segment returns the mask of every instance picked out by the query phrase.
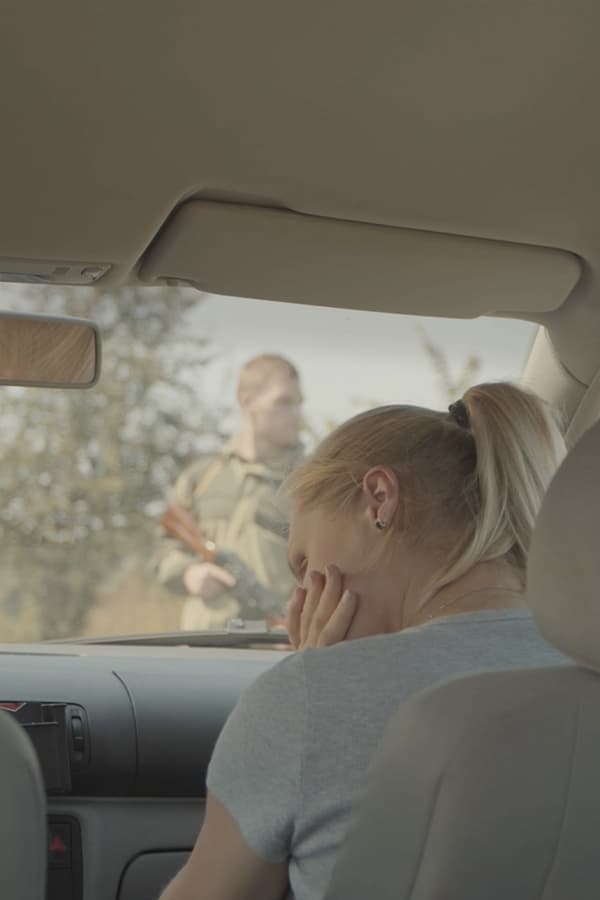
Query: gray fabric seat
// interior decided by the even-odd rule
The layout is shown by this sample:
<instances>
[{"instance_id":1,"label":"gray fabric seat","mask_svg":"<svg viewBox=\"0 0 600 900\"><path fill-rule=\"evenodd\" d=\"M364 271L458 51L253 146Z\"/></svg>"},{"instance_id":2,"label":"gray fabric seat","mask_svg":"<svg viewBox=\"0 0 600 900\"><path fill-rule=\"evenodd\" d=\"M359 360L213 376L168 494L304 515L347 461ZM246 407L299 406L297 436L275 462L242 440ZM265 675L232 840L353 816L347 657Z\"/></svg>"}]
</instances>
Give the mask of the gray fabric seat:
<instances>
[{"instance_id":1,"label":"gray fabric seat","mask_svg":"<svg viewBox=\"0 0 600 900\"><path fill-rule=\"evenodd\" d=\"M47 836L45 794L38 760L32 745L22 728L12 720L9 713L0 710L0 896L5 900L43 900L45 895L47 860Z\"/></svg>"},{"instance_id":2,"label":"gray fabric seat","mask_svg":"<svg viewBox=\"0 0 600 900\"><path fill-rule=\"evenodd\" d=\"M405 703L391 722L374 760L325 900L503 900L583 900L600 897L600 673L600 428L598 424L575 446L552 483L537 524L528 570L528 601L541 633L578 665L487 674L458 679L425 691Z\"/></svg>"}]
</instances>

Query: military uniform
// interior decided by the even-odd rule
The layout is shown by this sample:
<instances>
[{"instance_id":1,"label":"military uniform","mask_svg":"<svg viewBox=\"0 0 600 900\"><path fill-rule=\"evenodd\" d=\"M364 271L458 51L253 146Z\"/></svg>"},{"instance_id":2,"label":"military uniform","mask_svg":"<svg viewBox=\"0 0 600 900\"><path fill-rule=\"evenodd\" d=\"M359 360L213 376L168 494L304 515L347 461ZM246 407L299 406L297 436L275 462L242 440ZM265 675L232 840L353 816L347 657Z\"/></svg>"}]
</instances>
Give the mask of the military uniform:
<instances>
[{"instance_id":1,"label":"military uniform","mask_svg":"<svg viewBox=\"0 0 600 900\"><path fill-rule=\"evenodd\" d=\"M293 590L293 580L288 568L286 551L288 514L280 488L286 476L302 459L301 447L296 447L274 459L250 461L240 457L234 440L218 454L196 462L183 471L175 485L171 500L193 514L207 539L214 542L218 549L234 552L252 571L260 583L271 590L280 601L282 615ZM189 595L182 611L181 626L183 630L200 630L222 628L230 619L251 614L229 589L225 589L212 601ZM158 579L173 592L187 594L182 575L190 564L203 561L173 538L163 538L157 565Z\"/></svg>"}]
</instances>

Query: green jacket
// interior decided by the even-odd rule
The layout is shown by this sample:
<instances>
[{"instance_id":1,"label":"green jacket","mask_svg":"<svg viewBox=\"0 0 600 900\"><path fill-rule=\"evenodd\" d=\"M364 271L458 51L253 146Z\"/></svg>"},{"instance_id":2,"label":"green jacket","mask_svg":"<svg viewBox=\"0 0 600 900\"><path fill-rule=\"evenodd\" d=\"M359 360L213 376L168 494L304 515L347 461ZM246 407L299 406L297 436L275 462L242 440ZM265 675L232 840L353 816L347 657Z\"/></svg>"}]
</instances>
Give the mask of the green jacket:
<instances>
[{"instance_id":1,"label":"green jacket","mask_svg":"<svg viewBox=\"0 0 600 900\"><path fill-rule=\"evenodd\" d=\"M280 599L283 613L293 590L293 579L288 568L287 551L288 512L286 501L280 489L285 478L302 459L302 447L294 448L276 459L249 461L239 456L233 440L221 452L198 461L183 471L175 484L171 499L194 515L207 539L213 541L219 550L228 550L236 553L253 572L257 579ZM177 541L164 536L161 541L157 565L158 579L173 592L186 595L182 577L185 569L199 558ZM229 593L225 588L218 599L220 605Z\"/></svg>"}]
</instances>

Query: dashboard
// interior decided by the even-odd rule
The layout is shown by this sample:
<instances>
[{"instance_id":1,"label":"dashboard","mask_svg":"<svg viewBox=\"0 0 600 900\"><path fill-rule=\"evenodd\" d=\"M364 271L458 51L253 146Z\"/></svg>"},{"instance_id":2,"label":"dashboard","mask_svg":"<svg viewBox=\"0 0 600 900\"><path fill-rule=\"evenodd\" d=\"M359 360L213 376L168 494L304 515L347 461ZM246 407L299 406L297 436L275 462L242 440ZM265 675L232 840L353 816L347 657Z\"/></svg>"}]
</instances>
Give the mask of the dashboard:
<instances>
[{"instance_id":1,"label":"dashboard","mask_svg":"<svg viewBox=\"0 0 600 900\"><path fill-rule=\"evenodd\" d=\"M203 820L206 770L219 732L243 689L289 651L167 647L124 647L74 644L36 645L0 645L0 706L16 717L26 730L38 751L48 798L48 900L133 900L143 897L156 898L187 857Z\"/></svg>"}]
</instances>

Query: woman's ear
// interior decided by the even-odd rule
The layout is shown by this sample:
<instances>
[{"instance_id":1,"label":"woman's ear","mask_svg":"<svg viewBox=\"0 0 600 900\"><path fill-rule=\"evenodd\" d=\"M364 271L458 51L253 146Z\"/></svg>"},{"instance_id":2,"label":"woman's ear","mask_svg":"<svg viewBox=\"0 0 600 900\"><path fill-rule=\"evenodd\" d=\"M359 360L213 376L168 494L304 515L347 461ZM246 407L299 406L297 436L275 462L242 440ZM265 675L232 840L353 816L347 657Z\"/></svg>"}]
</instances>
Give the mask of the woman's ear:
<instances>
[{"instance_id":1,"label":"woman's ear","mask_svg":"<svg viewBox=\"0 0 600 900\"><path fill-rule=\"evenodd\" d=\"M366 503L368 516L373 527L382 531L386 529L395 518L400 504L400 495L398 478L392 469L385 467L374 467L365 474L362 481L362 491Z\"/></svg>"}]
</instances>

